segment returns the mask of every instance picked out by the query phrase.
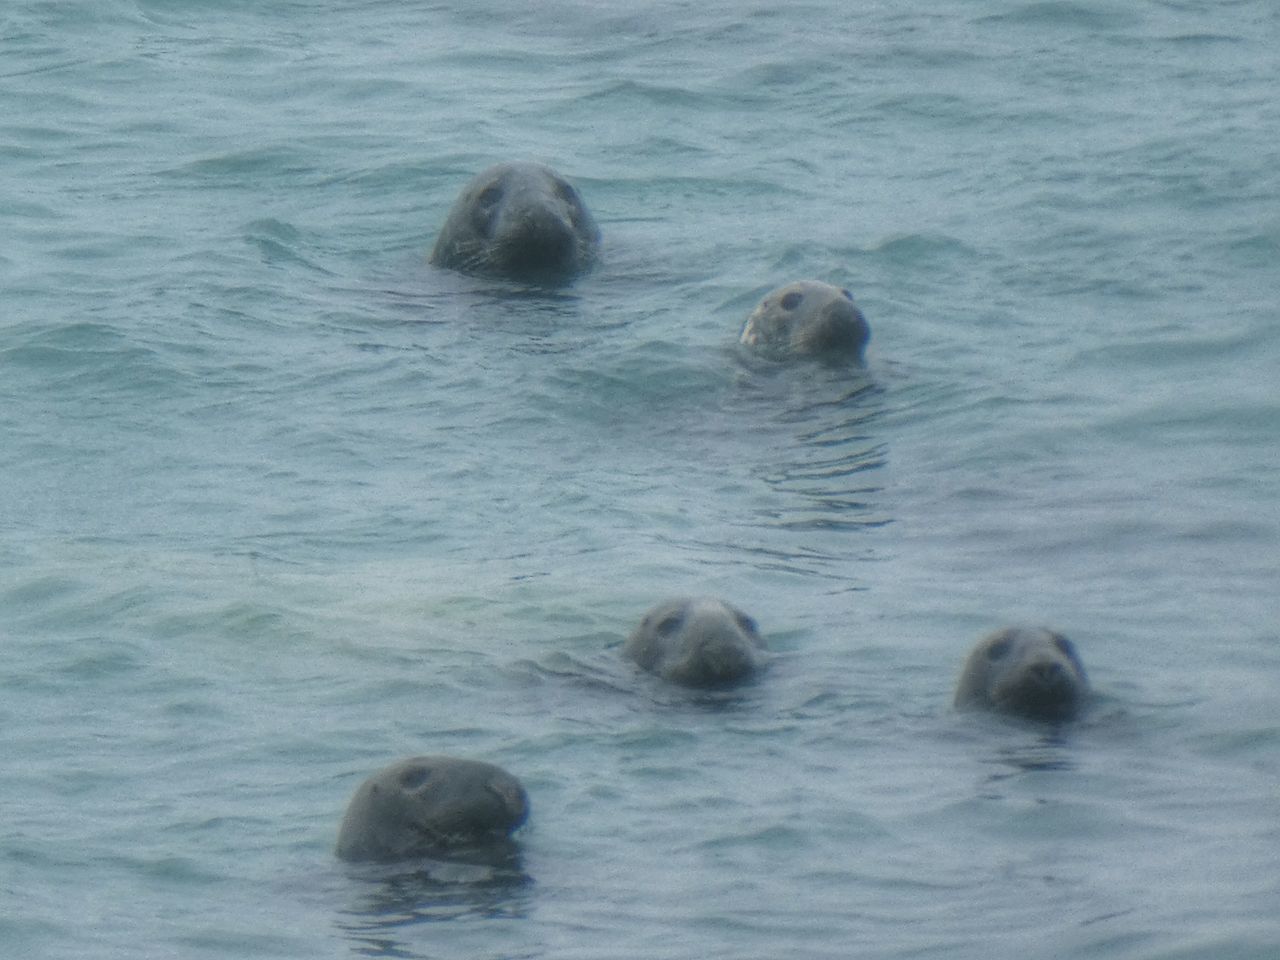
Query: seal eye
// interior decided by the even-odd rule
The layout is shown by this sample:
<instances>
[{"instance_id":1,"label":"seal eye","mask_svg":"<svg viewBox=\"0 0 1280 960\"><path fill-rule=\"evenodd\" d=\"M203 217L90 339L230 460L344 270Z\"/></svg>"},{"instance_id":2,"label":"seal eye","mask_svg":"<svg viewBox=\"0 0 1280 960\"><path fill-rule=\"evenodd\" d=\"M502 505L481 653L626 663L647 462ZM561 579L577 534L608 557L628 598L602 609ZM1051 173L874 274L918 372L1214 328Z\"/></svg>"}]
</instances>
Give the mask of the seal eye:
<instances>
[{"instance_id":1,"label":"seal eye","mask_svg":"<svg viewBox=\"0 0 1280 960\"><path fill-rule=\"evenodd\" d=\"M841 293L845 298L851 302L853 301L852 295L848 289L841 289Z\"/></svg>"},{"instance_id":2,"label":"seal eye","mask_svg":"<svg viewBox=\"0 0 1280 960\"><path fill-rule=\"evenodd\" d=\"M735 611L735 617L739 625L746 633L754 635L758 634L758 626L754 619L747 615L740 612Z\"/></svg>"},{"instance_id":3,"label":"seal eye","mask_svg":"<svg viewBox=\"0 0 1280 960\"><path fill-rule=\"evenodd\" d=\"M682 623L684 618L682 613L672 613L660 620L655 629L658 634L664 637L668 637L679 629Z\"/></svg>"},{"instance_id":4,"label":"seal eye","mask_svg":"<svg viewBox=\"0 0 1280 960\"><path fill-rule=\"evenodd\" d=\"M1006 637L990 645L987 650L987 657L991 660L999 660L1008 654L1011 646L1011 640Z\"/></svg>"},{"instance_id":5,"label":"seal eye","mask_svg":"<svg viewBox=\"0 0 1280 960\"><path fill-rule=\"evenodd\" d=\"M414 766L403 771L399 778L401 786L408 791L416 790L425 784L431 777L432 769L427 766Z\"/></svg>"},{"instance_id":6,"label":"seal eye","mask_svg":"<svg viewBox=\"0 0 1280 960\"><path fill-rule=\"evenodd\" d=\"M784 295L781 299L780 304L783 309L789 311L797 308L803 299L803 294L793 291Z\"/></svg>"},{"instance_id":7,"label":"seal eye","mask_svg":"<svg viewBox=\"0 0 1280 960\"><path fill-rule=\"evenodd\" d=\"M483 190L477 197L477 202L486 207L490 207L496 204L501 197L502 193L501 188L496 185L491 185Z\"/></svg>"}]
</instances>

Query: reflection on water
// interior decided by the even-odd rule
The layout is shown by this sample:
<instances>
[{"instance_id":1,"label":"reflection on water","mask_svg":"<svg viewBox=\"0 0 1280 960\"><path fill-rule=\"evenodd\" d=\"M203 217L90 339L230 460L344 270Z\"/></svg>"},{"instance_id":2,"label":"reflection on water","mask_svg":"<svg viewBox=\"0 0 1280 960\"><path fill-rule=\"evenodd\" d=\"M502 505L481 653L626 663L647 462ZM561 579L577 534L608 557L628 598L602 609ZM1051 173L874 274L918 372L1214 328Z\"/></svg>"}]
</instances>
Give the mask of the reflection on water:
<instances>
[{"instance_id":1,"label":"reflection on water","mask_svg":"<svg viewBox=\"0 0 1280 960\"><path fill-rule=\"evenodd\" d=\"M360 955L383 957L416 957L400 939L399 932L419 924L467 919L519 919L527 916L533 879L524 872L521 854L515 842L507 841L495 848L463 852L448 860L425 859L390 865L363 865L347 867L352 883L352 903L336 918L336 925Z\"/></svg>"},{"instance_id":2,"label":"reflection on water","mask_svg":"<svg viewBox=\"0 0 1280 960\"><path fill-rule=\"evenodd\" d=\"M775 454L773 459L760 464L761 478L774 490L785 495L784 506L766 519L767 526L789 530L843 530L885 525L891 521L880 509L881 486L874 473L887 462L887 444L876 436L872 426L882 413L884 391L860 371L834 370L823 367L797 367L787 371L794 379L781 379L778 373L752 381L752 392L772 410L770 429L776 433L773 442L761 448Z\"/></svg>"},{"instance_id":3,"label":"reflection on water","mask_svg":"<svg viewBox=\"0 0 1280 960\"><path fill-rule=\"evenodd\" d=\"M997 783L1029 772L1066 771L1075 769L1076 764L1071 754L1071 745L1066 726L1056 726L1046 731L1044 735L1031 742L1003 746L989 759L989 763L1000 768L987 777L987 783Z\"/></svg>"}]
</instances>

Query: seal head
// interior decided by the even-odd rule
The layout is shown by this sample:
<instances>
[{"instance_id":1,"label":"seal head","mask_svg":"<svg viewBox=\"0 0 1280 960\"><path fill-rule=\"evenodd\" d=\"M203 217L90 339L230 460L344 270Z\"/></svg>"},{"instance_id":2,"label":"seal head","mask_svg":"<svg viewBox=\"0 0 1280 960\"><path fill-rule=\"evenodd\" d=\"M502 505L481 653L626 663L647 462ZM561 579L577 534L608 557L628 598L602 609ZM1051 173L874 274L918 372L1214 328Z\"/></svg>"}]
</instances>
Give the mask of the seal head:
<instances>
[{"instance_id":1,"label":"seal head","mask_svg":"<svg viewBox=\"0 0 1280 960\"><path fill-rule=\"evenodd\" d=\"M594 264L600 241L600 231L576 188L551 168L530 161L498 164L479 173L468 183L452 207L429 258L433 264L472 274L533 282L563 283Z\"/></svg>"},{"instance_id":2,"label":"seal head","mask_svg":"<svg viewBox=\"0 0 1280 960\"><path fill-rule=\"evenodd\" d=\"M389 861L443 853L455 848L480 846L505 839L527 819L529 807L525 789L515 777L491 764L443 756L421 756L400 761L371 776L354 793L341 824L336 847L337 857L353 861Z\"/></svg>"},{"instance_id":3,"label":"seal head","mask_svg":"<svg viewBox=\"0 0 1280 960\"><path fill-rule=\"evenodd\" d=\"M644 669L677 684L699 688L727 686L746 680L759 669L765 646L754 620L735 608L715 598L678 598L661 603L650 610L625 643L623 653Z\"/></svg>"},{"instance_id":4,"label":"seal head","mask_svg":"<svg viewBox=\"0 0 1280 960\"><path fill-rule=\"evenodd\" d=\"M993 633L979 642L966 661L956 690L955 707L963 709L984 708L1043 721L1064 721L1077 717L1089 696L1089 687L1083 665L1073 644L1064 636L1046 629L1013 627Z\"/></svg>"},{"instance_id":5,"label":"seal head","mask_svg":"<svg viewBox=\"0 0 1280 960\"><path fill-rule=\"evenodd\" d=\"M870 335L869 327L848 290L818 281L807 280L795 282L771 291L760 302L747 319L740 336L740 342L763 355L775 359L806 357L835 362L860 362Z\"/></svg>"}]
</instances>

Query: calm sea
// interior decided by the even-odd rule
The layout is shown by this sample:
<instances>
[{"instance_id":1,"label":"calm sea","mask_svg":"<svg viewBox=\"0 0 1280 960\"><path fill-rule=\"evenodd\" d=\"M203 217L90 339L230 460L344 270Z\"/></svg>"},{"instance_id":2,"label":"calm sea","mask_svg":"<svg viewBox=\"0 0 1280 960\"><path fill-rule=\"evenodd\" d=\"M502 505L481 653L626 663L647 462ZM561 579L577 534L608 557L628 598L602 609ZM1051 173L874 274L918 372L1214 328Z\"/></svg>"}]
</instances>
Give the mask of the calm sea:
<instances>
[{"instance_id":1,"label":"calm sea","mask_svg":"<svg viewBox=\"0 0 1280 960\"><path fill-rule=\"evenodd\" d=\"M932 3L559 2L366 0L10 0L0 19L0 953L21 958L755 958L1273 960L1280 948L1280 10L1272 0L944 0ZM533 809L514 864L347 867L331 854L341 810L362 778L394 758L444 752L500 763L526 783ZM559 293L466 279L424 261L453 197L473 171L508 157L550 162L577 182L607 236L600 269ZM952 712L950 694L965 651L986 631L1015 621L1050 625L1076 640L1101 697L1089 719L1061 733ZM673 692L623 662L616 647L652 602L684 593L721 595L756 617L777 655L762 681L730 697ZM804 277L851 288L874 330L863 372L747 363L733 345L742 320L765 290Z\"/></svg>"}]
</instances>

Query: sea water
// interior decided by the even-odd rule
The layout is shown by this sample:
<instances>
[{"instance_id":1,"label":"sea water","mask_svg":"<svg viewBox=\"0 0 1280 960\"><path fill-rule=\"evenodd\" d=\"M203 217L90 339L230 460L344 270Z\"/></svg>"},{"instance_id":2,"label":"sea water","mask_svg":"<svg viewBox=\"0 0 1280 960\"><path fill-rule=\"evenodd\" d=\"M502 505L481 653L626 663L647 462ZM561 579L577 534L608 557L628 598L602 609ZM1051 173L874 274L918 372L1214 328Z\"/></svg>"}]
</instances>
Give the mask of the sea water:
<instances>
[{"instance_id":1,"label":"sea water","mask_svg":"<svg viewBox=\"0 0 1280 960\"><path fill-rule=\"evenodd\" d=\"M420 3L409 0L12 0L0 13L0 642L0 946L7 957L811 958L1271 958L1280 955L1280 331L1280 8L1267 0L945 0L939 3ZM533 806L513 863L348 867L331 852L343 807L361 779L392 760L424 752L483 758L522 778ZM474 171L508 157L546 161L578 184L605 235L600 267L565 290L536 290L434 270L425 257L453 198ZM1076 640L1099 696L1083 722L1057 730L953 712L950 692L971 643L1005 623L1048 624ZM720 595L756 617L775 654L763 678L735 694L692 696L637 672L617 648L651 603L680 594ZM874 330L864 370L754 363L734 347L743 318L768 289L804 277L849 287Z\"/></svg>"}]
</instances>

